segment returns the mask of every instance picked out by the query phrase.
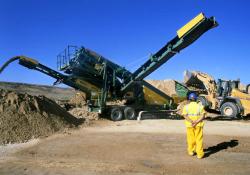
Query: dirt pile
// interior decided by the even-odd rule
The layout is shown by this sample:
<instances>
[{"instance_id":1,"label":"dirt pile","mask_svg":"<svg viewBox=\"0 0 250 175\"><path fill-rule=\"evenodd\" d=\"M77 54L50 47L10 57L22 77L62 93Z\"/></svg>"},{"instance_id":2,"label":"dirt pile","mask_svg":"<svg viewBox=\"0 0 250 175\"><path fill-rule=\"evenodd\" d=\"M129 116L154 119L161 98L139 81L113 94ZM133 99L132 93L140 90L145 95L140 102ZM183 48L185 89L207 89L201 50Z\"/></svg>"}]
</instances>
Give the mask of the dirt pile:
<instances>
[{"instance_id":1,"label":"dirt pile","mask_svg":"<svg viewBox=\"0 0 250 175\"><path fill-rule=\"evenodd\" d=\"M76 107L81 107L86 105L86 94L82 92L78 91L76 91L75 95L69 100L69 104L70 104Z\"/></svg>"},{"instance_id":2,"label":"dirt pile","mask_svg":"<svg viewBox=\"0 0 250 175\"><path fill-rule=\"evenodd\" d=\"M68 111L69 113L78 118L82 118L85 119L86 123L87 122L91 120L98 120L99 118L99 114L96 112L90 112L89 113L88 108L85 104L85 106L73 108Z\"/></svg>"},{"instance_id":3,"label":"dirt pile","mask_svg":"<svg viewBox=\"0 0 250 175\"><path fill-rule=\"evenodd\" d=\"M26 94L18 94L14 92L10 91L0 90L0 144L19 142L24 142L32 138L36 138L42 136L47 136L53 134L54 132L62 130L69 127L74 127L84 122L74 117L61 107L53 101L43 96L33 96Z\"/></svg>"},{"instance_id":4,"label":"dirt pile","mask_svg":"<svg viewBox=\"0 0 250 175\"><path fill-rule=\"evenodd\" d=\"M176 86L176 82L173 80L145 80L149 83L155 87L159 89L165 93L170 96L175 95L177 94L175 86Z\"/></svg>"},{"instance_id":5,"label":"dirt pile","mask_svg":"<svg viewBox=\"0 0 250 175\"><path fill-rule=\"evenodd\" d=\"M77 90L75 94L65 105L64 103L64 107L68 110L69 113L78 118L83 118L87 123L90 120L98 120L99 118L99 117L98 113L94 112L89 112L88 109L86 101L86 94L82 92L78 91Z\"/></svg>"}]
</instances>

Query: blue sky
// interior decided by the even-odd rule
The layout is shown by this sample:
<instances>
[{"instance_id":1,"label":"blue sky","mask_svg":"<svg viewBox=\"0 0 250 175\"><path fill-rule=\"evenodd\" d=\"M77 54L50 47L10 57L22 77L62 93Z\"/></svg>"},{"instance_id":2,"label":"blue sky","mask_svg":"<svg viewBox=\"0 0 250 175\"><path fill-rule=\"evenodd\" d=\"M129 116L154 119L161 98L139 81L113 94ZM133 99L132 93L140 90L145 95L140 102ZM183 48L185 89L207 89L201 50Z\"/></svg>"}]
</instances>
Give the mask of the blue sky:
<instances>
[{"instance_id":1,"label":"blue sky","mask_svg":"<svg viewBox=\"0 0 250 175\"><path fill-rule=\"evenodd\" d=\"M250 55L249 37L250 19L250 1L246 0L156 0L37 0L0 0L0 66L9 58L18 55L24 55L35 58L44 64L52 68L56 69L56 55L64 49L69 44L73 45L84 46L93 50L115 62L133 71L146 60L145 56L155 52L171 39L176 36L176 31L200 12L204 12L207 17L215 16L219 24L217 28L211 30L206 33L192 45L185 49L179 54L175 56L156 71L147 77L147 79L170 79L183 80L183 70L198 70L206 72L217 78L232 79L240 78L243 83L250 83L249 71ZM9 81L51 85L55 80L36 71L29 70L15 63L9 66L0 76L0 81Z\"/></svg>"}]
</instances>

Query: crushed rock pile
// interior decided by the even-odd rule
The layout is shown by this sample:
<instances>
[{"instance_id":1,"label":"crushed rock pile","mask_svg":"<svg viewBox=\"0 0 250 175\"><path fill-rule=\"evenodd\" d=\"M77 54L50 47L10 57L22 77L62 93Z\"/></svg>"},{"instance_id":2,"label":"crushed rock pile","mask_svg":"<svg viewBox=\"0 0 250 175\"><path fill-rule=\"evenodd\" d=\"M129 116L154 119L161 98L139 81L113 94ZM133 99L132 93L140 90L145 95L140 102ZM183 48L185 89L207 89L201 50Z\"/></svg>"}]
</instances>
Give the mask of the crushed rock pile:
<instances>
[{"instance_id":1,"label":"crushed rock pile","mask_svg":"<svg viewBox=\"0 0 250 175\"><path fill-rule=\"evenodd\" d=\"M69 113L78 118L83 118L87 122L91 120L98 120L99 118L99 114L95 112L89 112L88 109L86 101L86 94L82 92L78 91L77 91L75 95L69 100L69 104L71 107L68 111Z\"/></svg>"},{"instance_id":2,"label":"crushed rock pile","mask_svg":"<svg viewBox=\"0 0 250 175\"><path fill-rule=\"evenodd\" d=\"M76 91L74 96L68 101L57 101L57 102L60 106L64 108L72 115L79 119L84 119L86 124L91 120L98 120L99 118L99 114L95 112L89 112L88 109L86 101L86 94L80 91Z\"/></svg>"},{"instance_id":3,"label":"crushed rock pile","mask_svg":"<svg viewBox=\"0 0 250 175\"><path fill-rule=\"evenodd\" d=\"M69 104L70 104L76 107L81 107L86 105L86 94L82 92L78 91L76 91L75 95L69 100Z\"/></svg>"},{"instance_id":4,"label":"crushed rock pile","mask_svg":"<svg viewBox=\"0 0 250 175\"><path fill-rule=\"evenodd\" d=\"M78 118L82 118L85 119L86 123L87 122L91 120L98 120L99 118L99 114L96 112L90 112L89 113L88 108L85 104L85 106L73 108L68 111L69 113Z\"/></svg>"},{"instance_id":5,"label":"crushed rock pile","mask_svg":"<svg viewBox=\"0 0 250 175\"><path fill-rule=\"evenodd\" d=\"M177 83L173 80L145 80L149 83L155 87L159 89L165 93L170 96L176 95L177 94L175 86L176 84Z\"/></svg>"},{"instance_id":6,"label":"crushed rock pile","mask_svg":"<svg viewBox=\"0 0 250 175\"><path fill-rule=\"evenodd\" d=\"M66 128L75 127L82 123L83 121L76 118L70 114L53 101L43 96L33 96L26 94L19 94L11 91L1 90L0 88L0 144L24 142L30 139L50 135L58 131L62 131Z\"/></svg>"}]
</instances>

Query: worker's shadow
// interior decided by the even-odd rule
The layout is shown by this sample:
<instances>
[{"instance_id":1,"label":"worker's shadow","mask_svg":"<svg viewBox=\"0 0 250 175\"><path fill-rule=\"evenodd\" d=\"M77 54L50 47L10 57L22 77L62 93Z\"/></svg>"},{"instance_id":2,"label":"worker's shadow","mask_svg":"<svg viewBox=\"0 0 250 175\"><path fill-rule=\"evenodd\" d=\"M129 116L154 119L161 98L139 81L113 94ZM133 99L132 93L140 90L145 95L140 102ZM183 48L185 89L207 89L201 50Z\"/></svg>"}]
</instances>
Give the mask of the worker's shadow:
<instances>
[{"instance_id":1,"label":"worker's shadow","mask_svg":"<svg viewBox=\"0 0 250 175\"><path fill-rule=\"evenodd\" d=\"M230 140L232 141L224 142L220 143L215 146L208 147L207 149L204 149L205 155L205 157L209 157L209 156L218 152L222 150L225 150L229 148L232 148L238 145L238 143L239 145L238 140Z\"/></svg>"}]
</instances>

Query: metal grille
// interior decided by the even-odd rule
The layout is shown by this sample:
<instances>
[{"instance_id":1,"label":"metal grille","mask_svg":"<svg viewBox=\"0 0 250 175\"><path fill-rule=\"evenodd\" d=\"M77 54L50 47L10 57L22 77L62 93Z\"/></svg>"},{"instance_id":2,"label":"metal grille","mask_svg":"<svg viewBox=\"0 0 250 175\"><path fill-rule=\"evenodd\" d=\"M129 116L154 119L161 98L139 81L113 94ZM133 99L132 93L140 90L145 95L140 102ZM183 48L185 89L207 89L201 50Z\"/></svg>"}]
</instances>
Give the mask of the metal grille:
<instances>
[{"instance_id":1,"label":"metal grille","mask_svg":"<svg viewBox=\"0 0 250 175\"><path fill-rule=\"evenodd\" d=\"M69 65L71 60L76 57L76 53L78 50L78 48L79 47L70 45L66 47L62 52L57 55L57 69L61 71L62 70L63 70L67 69Z\"/></svg>"}]
</instances>

